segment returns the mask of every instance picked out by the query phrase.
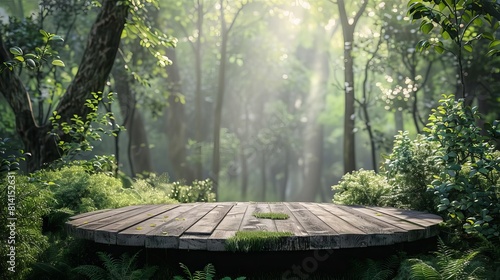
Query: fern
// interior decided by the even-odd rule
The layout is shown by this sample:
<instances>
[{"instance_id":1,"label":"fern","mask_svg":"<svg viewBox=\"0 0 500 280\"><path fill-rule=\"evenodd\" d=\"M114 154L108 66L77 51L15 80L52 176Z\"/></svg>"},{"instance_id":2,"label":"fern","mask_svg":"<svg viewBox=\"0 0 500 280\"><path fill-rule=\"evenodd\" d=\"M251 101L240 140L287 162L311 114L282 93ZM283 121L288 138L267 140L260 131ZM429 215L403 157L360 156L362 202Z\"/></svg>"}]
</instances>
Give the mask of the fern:
<instances>
[{"instance_id":1,"label":"fern","mask_svg":"<svg viewBox=\"0 0 500 280\"><path fill-rule=\"evenodd\" d=\"M413 259L410 261L415 262L411 267L411 271L410 278L412 280L440 280L442 279L441 275L435 268L421 260L417 259Z\"/></svg>"},{"instance_id":2,"label":"fern","mask_svg":"<svg viewBox=\"0 0 500 280\"><path fill-rule=\"evenodd\" d=\"M468 280L479 279L484 279L484 269L485 263L477 258L480 252L479 250L467 252L466 253L456 252L444 244L443 240L439 240L438 248L438 252L436 252L436 259L435 263L427 262L417 259L410 260L414 264L411 266L410 279L423 279L427 280L442 279Z\"/></svg>"},{"instance_id":3,"label":"fern","mask_svg":"<svg viewBox=\"0 0 500 280\"><path fill-rule=\"evenodd\" d=\"M126 253L122 255L119 259L115 259L109 254L98 252L98 258L103 262L103 267L92 265L82 265L73 269L73 271L87 277L92 280L140 280L152 278L158 268L155 266L151 267L147 267L140 269L136 269L136 265L135 263L138 253L137 253L131 257Z\"/></svg>"},{"instance_id":4,"label":"fern","mask_svg":"<svg viewBox=\"0 0 500 280\"><path fill-rule=\"evenodd\" d=\"M207 264L202 270L191 273L191 272L187 266L180 262L180 266L187 277L188 278L186 278L182 276L174 276L173 280L214 280L215 274L216 273L215 268L211 263ZM234 280L244 280L247 278L245 277L239 277ZM231 278L229 277L225 277L220 280L231 280Z\"/></svg>"}]
</instances>

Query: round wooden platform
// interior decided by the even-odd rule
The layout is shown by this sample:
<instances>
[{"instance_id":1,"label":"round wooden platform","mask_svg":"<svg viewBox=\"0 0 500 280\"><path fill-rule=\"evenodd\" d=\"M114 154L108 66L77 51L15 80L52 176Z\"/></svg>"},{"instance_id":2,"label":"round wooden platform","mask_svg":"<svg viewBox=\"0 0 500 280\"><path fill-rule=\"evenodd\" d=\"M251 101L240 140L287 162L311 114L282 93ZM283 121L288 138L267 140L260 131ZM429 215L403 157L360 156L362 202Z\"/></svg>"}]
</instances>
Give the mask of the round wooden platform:
<instances>
[{"instance_id":1,"label":"round wooden platform","mask_svg":"<svg viewBox=\"0 0 500 280\"><path fill-rule=\"evenodd\" d=\"M239 231L257 231L290 232L294 235L286 238L275 251L333 249L388 245L419 240L437 235L438 231L437 226L442 220L439 216L420 212L390 208L336 205L329 203L308 203L296 202L284 203L219 202L160 205L138 205L109 210L102 210L73 216L67 223L68 230L76 237L92 240L99 243L129 246L140 246L148 248L165 248L214 251L225 251L225 241ZM276 212L289 214L289 218L284 220L276 220L257 218L252 215L257 212Z\"/></svg>"}]
</instances>

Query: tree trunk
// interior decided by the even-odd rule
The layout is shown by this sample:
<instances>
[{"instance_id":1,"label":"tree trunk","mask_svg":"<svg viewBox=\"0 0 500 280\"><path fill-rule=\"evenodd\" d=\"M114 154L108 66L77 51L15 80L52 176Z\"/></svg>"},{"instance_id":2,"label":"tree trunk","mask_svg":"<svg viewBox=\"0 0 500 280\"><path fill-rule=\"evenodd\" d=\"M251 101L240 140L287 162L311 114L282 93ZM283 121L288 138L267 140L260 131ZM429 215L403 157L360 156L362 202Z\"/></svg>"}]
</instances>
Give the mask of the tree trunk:
<instances>
[{"instance_id":1,"label":"tree trunk","mask_svg":"<svg viewBox=\"0 0 500 280\"><path fill-rule=\"evenodd\" d=\"M178 180L183 179L191 183L194 179L190 171L186 161L186 128L185 105L180 100L181 90L181 79L178 66L176 54L175 50L169 48L166 53L173 63L167 67L167 79L168 83L167 87L169 92L167 114L165 114L166 118L167 129L165 131L168 138L168 151L169 159L174 169L173 179Z\"/></svg>"},{"instance_id":2,"label":"tree trunk","mask_svg":"<svg viewBox=\"0 0 500 280\"><path fill-rule=\"evenodd\" d=\"M213 190L217 197L218 191L219 178L220 164L220 133L221 125L222 109L225 92L226 59L227 55L228 31L226 25L225 15L224 11L223 0L220 0L220 12L221 32L222 36L220 53L219 66L218 88L215 109L215 113L213 132L213 138L214 144L213 149L212 178L214 186Z\"/></svg>"},{"instance_id":3,"label":"tree trunk","mask_svg":"<svg viewBox=\"0 0 500 280\"><path fill-rule=\"evenodd\" d=\"M338 0L337 2L339 10L339 14L342 27L344 42L344 75L345 83L344 87L345 101L344 126L344 140L343 147L344 173L348 173L353 171L356 169L355 140L355 95L354 64L352 52L354 41L354 33L356 25L358 22L368 3L368 0L363 0L361 6L354 17L350 19L346 11L344 0Z\"/></svg>"},{"instance_id":4,"label":"tree trunk","mask_svg":"<svg viewBox=\"0 0 500 280\"><path fill-rule=\"evenodd\" d=\"M266 150L262 151L260 168L261 170L261 198L260 200L264 202L266 201L267 187L267 173L266 175L267 169L267 164Z\"/></svg>"},{"instance_id":5,"label":"tree trunk","mask_svg":"<svg viewBox=\"0 0 500 280\"><path fill-rule=\"evenodd\" d=\"M243 145L240 145L240 152L241 172L241 192L243 201L247 201L248 186L248 182L249 176L248 167L247 156L245 152L245 149Z\"/></svg>"},{"instance_id":6,"label":"tree trunk","mask_svg":"<svg viewBox=\"0 0 500 280\"><path fill-rule=\"evenodd\" d=\"M203 141L203 132L202 91L202 54L201 43L203 31L203 21L204 17L203 12L203 3L198 0L197 9L197 26L198 34L194 48L195 54L195 76L196 80L195 99L195 125L196 129L195 134L195 139L197 143L196 151L198 161L195 164L195 175L197 179L202 179L203 175L202 154L201 144Z\"/></svg>"},{"instance_id":7,"label":"tree trunk","mask_svg":"<svg viewBox=\"0 0 500 280\"><path fill-rule=\"evenodd\" d=\"M130 76L125 71L123 67L117 65L113 70L113 75L115 82L115 86L122 115L125 121L124 125L126 129L129 140L128 151L131 174L132 178L138 174L146 172L154 172L151 162L151 158L146 130L142 114L136 110L136 100L131 88L130 85L132 81Z\"/></svg>"},{"instance_id":8,"label":"tree trunk","mask_svg":"<svg viewBox=\"0 0 500 280\"><path fill-rule=\"evenodd\" d=\"M404 126L403 111L398 109L399 108L395 108L394 116L395 120L395 124L396 132L400 131L404 131Z\"/></svg>"},{"instance_id":9,"label":"tree trunk","mask_svg":"<svg viewBox=\"0 0 500 280\"><path fill-rule=\"evenodd\" d=\"M119 45L122 32L129 9L128 5L117 5L118 0L104 0L101 9L91 29L78 71L74 79L62 97L56 110L61 117L60 121L71 123L71 118L75 115L81 116L85 120L90 109L85 104L86 100L92 98L92 93L102 91L112 68ZM33 155L27 159L27 166L29 172L42 168L44 164L49 163L61 157L61 153L55 144L54 138L47 134L51 129L51 124L37 124L34 117L29 96L18 76L13 72L7 69L0 73L0 91L4 96L16 115L17 131L25 146L25 150ZM8 52L0 38L0 64L10 60Z\"/></svg>"}]
</instances>

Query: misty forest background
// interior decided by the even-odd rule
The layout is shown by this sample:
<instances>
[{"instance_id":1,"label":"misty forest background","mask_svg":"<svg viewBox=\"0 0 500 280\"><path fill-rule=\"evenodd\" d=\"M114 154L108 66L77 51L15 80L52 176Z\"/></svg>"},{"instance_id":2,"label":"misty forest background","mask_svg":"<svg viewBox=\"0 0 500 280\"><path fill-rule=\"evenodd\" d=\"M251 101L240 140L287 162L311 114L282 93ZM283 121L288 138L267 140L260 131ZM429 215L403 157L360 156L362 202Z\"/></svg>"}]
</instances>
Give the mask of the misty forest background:
<instances>
[{"instance_id":1,"label":"misty forest background","mask_svg":"<svg viewBox=\"0 0 500 280\"><path fill-rule=\"evenodd\" d=\"M96 155L114 155L119 167L117 176L135 178L147 173L167 174L171 181L213 180L218 200L299 201L332 201L331 186L337 184L344 174L361 168L377 170L392 148L394 137L400 131L409 131L411 138L422 131L430 114L444 94L462 95L462 84L458 73L459 65L452 53L432 50L416 51L417 43L423 38L438 38L440 30L430 30L428 35L421 34L419 22L412 23L407 15L407 1L312 1L298 0L246 1L198 0L189 1L159 0L159 10L149 1L144 1L134 16L145 19L146 30L130 22L121 37L121 43L98 110L99 114L113 113L115 117L99 124L110 136L91 142L92 150L75 157L89 160ZM32 1L8 0L0 2L1 28L5 47L19 46L27 52L45 44L39 33L40 28L65 40L50 45L59 62L33 70L17 68L31 99L37 125L49 124L53 113L76 74L81 61L91 27L99 11L96 1L58 1L52 0ZM489 43L479 41L472 52L464 52L463 61L466 103L477 105L486 122L500 118L498 58L485 56ZM16 130L16 116L3 95L0 99L0 138L12 138L22 147L22 140ZM30 172L46 162L41 161L23 166Z\"/></svg>"}]
</instances>

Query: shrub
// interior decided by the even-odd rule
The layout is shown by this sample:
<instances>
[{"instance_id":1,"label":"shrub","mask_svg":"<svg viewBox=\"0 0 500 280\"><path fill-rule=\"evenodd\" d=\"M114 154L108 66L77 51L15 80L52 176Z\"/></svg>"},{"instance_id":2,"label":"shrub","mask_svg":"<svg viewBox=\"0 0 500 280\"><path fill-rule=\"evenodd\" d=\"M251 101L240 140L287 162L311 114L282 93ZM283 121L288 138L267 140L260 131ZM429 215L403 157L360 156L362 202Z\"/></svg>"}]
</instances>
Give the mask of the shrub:
<instances>
[{"instance_id":1,"label":"shrub","mask_svg":"<svg viewBox=\"0 0 500 280\"><path fill-rule=\"evenodd\" d=\"M16 151L10 144L8 140L0 138L0 187L2 199L0 199L0 239L2 239L0 249L0 279L25 279L30 272L32 264L36 261L37 258L48 245L47 238L42 235L42 217L48 213L48 209L47 205L52 202L52 194L45 188L38 188L31 184L29 177L18 174L19 162L24 159L24 155L19 155L15 152L5 155L9 152Z\"/></svg>"},{"instance_id":2,"label":"shrub","mask_svg":"<svg viewBox=\"0 0 500 280\"><path fill-rule=\"evenodd\" d=\"M197 202L214 202L216 198L214 193L212 191L212 182L209 180L204 180L200 181L196 180L192 184L191 186L183 184L179 182L175 182L170 185L171 191L170 197L182 203Z\"/></svg>"},{"instance_id":3,"label":"shrub","mask_svg":"<svg viewBox=\"0 0 500 280\"><path fill-rule=\"evenodd\" d=\"M462 229L467 233L479 233L487 238L500 237L500 203L499 199L500 159L500 153L495 152L494 141L499 132L498 121L488 128L489 135L485 135L477 125L479 118L477 108L464 107L464 100L454 100L450 95L441 100L438 108L434 109L426 129L430 141L434 141L440 145L439 151L434 158L436 162L444 167L432 183L432 187L439 198L438 210L446 214L447 222L458 230Z\"/></svg>"},{"instance_id":4,"label":"shrub","mask_svg":"<svg viewBox=\"0 0 500 280\"><path fill-rule=\"evenodd\" d=\"M366 170L360 169L359 171L355 171L344 175L338 184L332 187L334 191L334 196L332 202L340 204L376 206L387 206L387 196L391 193L391 188L387 181L383 176L376 173L372 170Z\"/></svg>"},{"instance_id":5,"label":"shrub","mask_svg":"<svg viewBox=\"0 0 500 280\"><path fill-rule=\"evenodd\" d=\"M438 149L438 143L430 141L423 135L418 135L414 140L410 140L407 130L395 136L394 145L392 153L387 156L381 170L387 179L388 183L393 187L392 192L388 201L391 206L402 208L425 211L436 213L437 197L432 191L428 191L428 187L434 179L434 175L439 173L443 167L435 163L434 156Z\"/></svg>"},{"instance_id":6,"label":"shrub","mask_svg":"<svg viewBox=\"0 0 500 280\"><path fill-rule=\"evenodd\" d=\"M42 233L42 217L48 213L48 205L52 203L53 199L50 191L45 188L40 188L31 183L29 177L11 172L0 173L0 188L2 191L2 199L0 199L1 218L0 219L0 236L4 245L0 246L0 279L25 279L30 272L32 264L35 263L38 257L48 245L47 239ZM15 252L15 260L7 255ZM8 186L15 186L15 194L12 192L14 188ZM17 218L11 221L8 218ZM9 191L12 196L8 197ZM7 262L13 260L11 264ZM11 268L12 263L15 267Z\"/></svg>"}]
</instances>

